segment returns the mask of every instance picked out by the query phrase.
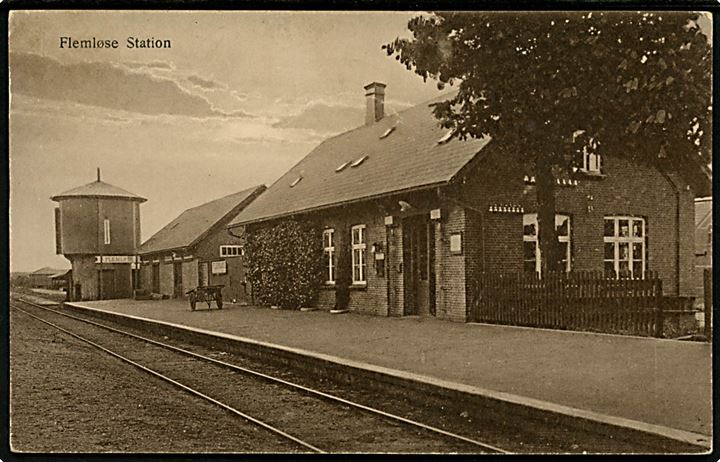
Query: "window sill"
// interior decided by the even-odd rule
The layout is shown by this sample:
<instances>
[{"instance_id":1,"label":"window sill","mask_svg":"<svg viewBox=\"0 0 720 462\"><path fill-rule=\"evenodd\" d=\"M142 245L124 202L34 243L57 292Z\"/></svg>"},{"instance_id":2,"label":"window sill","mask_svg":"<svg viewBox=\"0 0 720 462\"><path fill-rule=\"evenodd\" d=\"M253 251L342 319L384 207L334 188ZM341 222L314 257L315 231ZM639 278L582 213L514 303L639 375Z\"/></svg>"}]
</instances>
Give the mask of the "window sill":
<instances>
[{"instance_id":1,"label":"window sill","mask_svg":"<svg viewBox=\"0 0 720 462\"><path fill-rule=\"evenodd\" d=\"M367 283L360 284L356 283L348 286L348 289L352 291L360 291L367 290ZM336 284L329 284L325 283L321 285L320 289L323 290L328 290L328 291L337 289L336 288Z\"/></svg>"},{"instance_id":2,"label":"window sill","mask_svg":"<svg viewBox=\"0 0 720 462\"><path fill-rule=\"evenodd\" d=\"M599 180L603 179L607 177L607 175L600 172L590 171L586 171L579 169L575 172L575 175L581 177L585 179Z\"/></svg>"}]
</instances>

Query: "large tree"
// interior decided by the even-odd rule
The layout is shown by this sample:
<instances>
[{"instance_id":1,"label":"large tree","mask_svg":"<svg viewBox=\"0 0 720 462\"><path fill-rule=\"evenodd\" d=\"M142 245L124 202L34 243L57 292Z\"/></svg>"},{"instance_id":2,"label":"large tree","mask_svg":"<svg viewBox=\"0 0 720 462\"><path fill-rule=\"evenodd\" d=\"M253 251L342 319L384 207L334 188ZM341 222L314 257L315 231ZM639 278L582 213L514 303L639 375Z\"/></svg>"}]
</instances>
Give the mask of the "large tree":
<instances>
[{"instance_id":1,"label":"large tree","mask_svg":"<svg viewBox=\"0 0 720 462\"><path fill-rule=\"evenodd\" d=\"M676 170L689 163L705 165L710 162L711 51L708 40L698 25L698 14L689 12L628 12L458 13L440 12L416 16L407 24L413 38L399 38L383 47L406 67L424 78L437 79L439 87L457 84L458 92L434 107L434 113L443 127L455 129L454 136L461 138L490 136L493 141L524 155L525 161L535 171L538 212L539 237L543 270L556 270L560 257L554 227L556 172L560 169L571 171L581 165L583 149L621 156L643 163Z\"/></svg>"}]
</instances>

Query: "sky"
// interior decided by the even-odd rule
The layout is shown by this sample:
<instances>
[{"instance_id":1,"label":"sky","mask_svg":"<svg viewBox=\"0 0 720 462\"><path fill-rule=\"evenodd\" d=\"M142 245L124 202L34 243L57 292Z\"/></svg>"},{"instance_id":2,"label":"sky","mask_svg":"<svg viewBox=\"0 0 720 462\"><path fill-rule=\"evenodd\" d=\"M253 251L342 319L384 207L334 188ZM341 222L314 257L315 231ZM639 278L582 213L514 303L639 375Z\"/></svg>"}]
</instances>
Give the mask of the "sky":
<instances>
[{"instance_id":1,"label":"sky","mask_svg":"<svg viewBox=\"0 0 720 462\"><path fill-rule=\"evenodd\" d=\"M273 12L13 11L10 16L9 35L11 94L10 121L10 271L31 271L46 266L69 268L66 258L55 255L53 202L50 196L96 180L96 167L100 167L103 180L149 199L141 207L141 228L144 241L187 208L261 184L270 185L324 139L363 124L365 107L363 86L373 81L387 83L385 113L396 112L441 94L433 81L424 82L380 48L399 36L408 36L407 23L417 12ZM118 49L72 49L60 46L61 37L119 41ZM171 40L170 49L126 49L127 37ZM709 19L700 26L711 31Z\"/></svg>"},{"instance_id":2,"label":"sky","mask_svg":"<svg viewBox=\"0 0 720 462\"><path fill-rule=\"evenodd\" d=\"M386 55L380 46L408 33L406 26L413 13L189 12L16 12L11 12L9 37L11 93L10 130L10 271L32 271L44 266L67 268L70 262L55 254L53 208L57 205L49 196L96 180L96 167L101 168L102 180L149 199L141 207L141 225L143 242L185 209L260 184L269 185L324 139L364 123L364 85L376 80L386 83L386 112L394 112L437 96L439 91ZM60 37L114 39L121 43L118 49L60 49ZM170 39L171 49L125 49L126 37Z\"/></svg>"}]
</instances>

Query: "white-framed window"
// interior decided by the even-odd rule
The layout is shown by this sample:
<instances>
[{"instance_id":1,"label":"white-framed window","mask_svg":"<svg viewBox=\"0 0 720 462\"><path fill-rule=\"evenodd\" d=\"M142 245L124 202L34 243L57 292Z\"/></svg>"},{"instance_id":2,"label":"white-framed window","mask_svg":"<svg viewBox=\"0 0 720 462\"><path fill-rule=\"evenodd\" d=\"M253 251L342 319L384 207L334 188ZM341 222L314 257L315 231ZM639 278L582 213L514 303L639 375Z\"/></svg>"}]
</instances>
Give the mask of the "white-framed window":
<instances>
[{"instance_id":1,"label":"white-framed window","mask_svg":"<svg viewBox=\"0 0 720 462\"><path fill-rule=\"evenodd\" d=\"M366 284L366 225L356 225L351 228L352 269L352 284Z\"/></svg>"},{"instance_id":2,"label":"white-framed window","mask_svg":"<svg viewBox=\"0 0 720 462\"><path fill-rule=\"evenodd\" d=\"M604 270L607 277L644 279L647 265L646 236L646 221L643 217L623 216L605 216L604 221Z\"/></svg>"},{"instance_id":3,"label":"white-framed window","mask_svg":"<svg viewBox=\"0 0 720 462\"><path fill-rule=\"evenodd\" d=\"M539 244L537 213L523 214L523 254L524 272L529 273L535 272L539 275L541 274L542 260ZM571 221L569 215L555 214L555 232L559 243L562 249L562 266L568 273L571 269Z\"/></svg>"},{"instance_id":4,"label":"white-framed window","mask_svg":"<svg viewBox=\"0 0 720 462\"><path fill-rule=\"evenodd\" d=\"M325 229L323 232L324 264L326 269L326 284L335 284L335 265L334 256L335 252L334 229Z\"/></svg>"},{"instance_id":5,"label":"white-framed window","mask_svg":"<svg viewBox=\"0 0 720 462\"><path fill-rule=\"evenodd\" d=\"M240 256L244 255L244 249L242 245L220 245L220 257L224 258L227 257L233 257Z\"/></svg>"},{"instance_id":6,"label":"white-framed window","mask_svg":"<svg viewBox=\"0 0 720 462\"><path fill-rule=\"evenodd\" d=\"M104 235L104 244L108 246L111 242L111 237L110 220L107 218L105 218L103 223Z\"/></svg>"},{"instance_id":7,"label":"white-framed window","mask_svg":"<svg viewBox=\"0 0 720 462\"><path fill-rule=\"evenodd\" d=\"M600 173L601 158L599 154L590 152L584 149L583 154L583 163L582 170L589 173Z\"/></svg>"},{"instance_id":8,"label":"white-framed window","mask_svg":"<svg viewBox=\"0 0 720 462\"><path fill-rule=\"evenodd\" d=\"M598 141L592 137L588 138L588 136L584 130L576 130L573 134L573 143L579 138L582 143L582 165L579 170L589 173L599 174L601 171L601 157L598 153Z\"/></svg>"}]
</instances>

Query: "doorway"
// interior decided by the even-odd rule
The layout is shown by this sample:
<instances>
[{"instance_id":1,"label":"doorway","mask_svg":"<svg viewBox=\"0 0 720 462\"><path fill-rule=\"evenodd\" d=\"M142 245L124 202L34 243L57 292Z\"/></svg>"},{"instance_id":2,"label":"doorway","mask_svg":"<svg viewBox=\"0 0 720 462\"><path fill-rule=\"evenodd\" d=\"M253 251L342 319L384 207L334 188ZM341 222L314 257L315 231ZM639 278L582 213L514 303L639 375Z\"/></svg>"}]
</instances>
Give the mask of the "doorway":
<instances>
[{"instance_id":1,"label":"doorway","mask_svg":"<svg viewBox=\"0 0 720 462\"><path fill-rule=\"evenodd\" d=\"M152 267L152 292L155 293L160 293L160 265L158 264L153 264Z\"/></svg>"},{"instance_id":2,"label":"doorway","mask_svg":"<svg viewBox=\"0 0 720 462\"><path fill-rule=\"evenodd\" d=\"M182 266L182 262L174 262L173 265L173 286L174 290L173 290L175 298L179 298L183 296L183 287Z\"/></svg>"},{"instance_id":3,"label":"doorway","mask_svg":"<svg viewBox=\"0 0 720 462\"><path fill-rule=\"evenodd\" d=\"M403 219L403 256L405 296L404 315L435 316L435 282L434 265L435 241L434 228L432 223L426 215L419 215Z\"/></svg>"},{"instance_id":4,"label":"doorway","mask_svg":"<svg viewBox=\"0 0 720 462\"><path fill-rule=\"evenodd\" d=\"M208 262L201 262L199 265L199 285L204 287L209 285L209 272L208 274L209 269L208 266L209 266Z\"/></svg>"},{"instance_id":5,"label":"doorway","mask_svg":"<svg viewBox=\"0 0 720 462\"><path fill-rule=\"evenodd\" d=\"M100 299L112 299L117 298L115 278L116 278L115 269L102 269L101 280L101 288Z\"/></svg>"}]
</instances>

